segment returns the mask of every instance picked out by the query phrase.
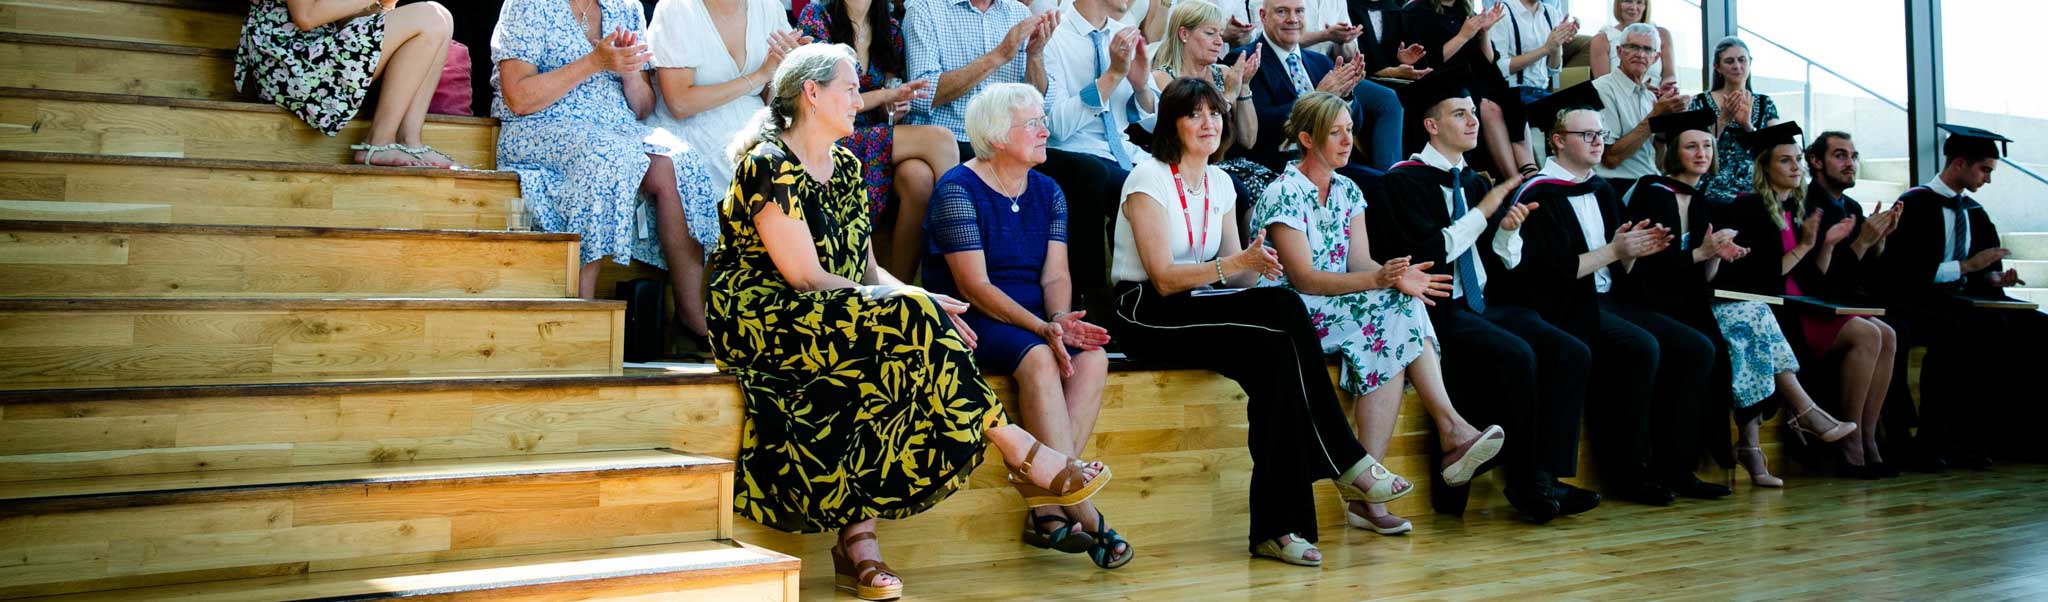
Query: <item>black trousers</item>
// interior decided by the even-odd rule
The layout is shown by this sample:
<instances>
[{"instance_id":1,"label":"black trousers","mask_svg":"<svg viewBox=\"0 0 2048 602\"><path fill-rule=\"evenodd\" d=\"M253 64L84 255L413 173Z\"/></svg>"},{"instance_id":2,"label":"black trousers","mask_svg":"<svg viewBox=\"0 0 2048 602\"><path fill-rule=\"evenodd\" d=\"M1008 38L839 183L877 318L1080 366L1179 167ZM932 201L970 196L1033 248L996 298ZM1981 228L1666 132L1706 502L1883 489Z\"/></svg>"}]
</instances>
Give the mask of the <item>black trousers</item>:
<instances>
[{"instance_id":1,"label":"black trousers","mask_svg":"<svg viewBox=\"0 0 2048 602\"><path fill-rule=\"evenodd\" d=\"M1690 475L1698 457L1700 429L1697 418L1705 400L1716 350L1711 340L1696 330L1649 308L1615 301L1610 296L1601 295L1597 331L1586 342L1593 352L1593 387L1591 397L1595 408L1588 423L1604 473L1620 479Z\"/></svg>"},{"instance_id":2,"label":"black trousers","mask_svg":"<svg viewBox=\"0 0 2048 602\"><path fill-rule=\"evenodd\" d=\"M1249 429L1247 443L1253 462L1249 498L1251 527L1248 539L1253 545L1291 533L1313 542L1318 538L1313 482L1337 477L1367 456L1350 427L1328 373L1319 342L1298 294L1280 287L1246 289L1227 294L1199 297L1184 293L1163 297L1147 284L1125 282L1115 286L1117 334L1129 356L1213 370L1238 383L1247 395Z\"/></svg>"},{"instance_id":3,"label":"black trousers","mask_svg":"<svg viewBox=\"0 0 2048 602\"><path fill-rule=\"evenodd\" d=\"M2038 390L2029 390L2029 380L2023 376L2043 367L2040 344L2048 339L2048 316L2036 311L1954 307L1903 312L1893 323L1900 332L1895 375L1906 373L1910 346L1926 345L1921 374L1918 441L1930 452L2042 457L2037 442L2019 439L2022 428L2036 423L2043 413ZM1893 413L1888 403L1887 418Z\"/></svg>"},{"instance_id":4,"label":"black trousers","mask_svg":"<svg viewBox=\"0 0 2048 602\"><path fill-rule=\"evenodd\" d=\"M1508 434L1502 454L1512 482L1525 480L1539 472L1555 477L1575 476L1586 382L1592 352L1576 338L1542 320L1534 311L1519 307L1493 306L1484 315L1472 311L1463 300L1441 300L1428 311L1443 350L1442 363L1446 388L1463 413L1476 424L1501 424Z\"/></svg>"}]
</instances>

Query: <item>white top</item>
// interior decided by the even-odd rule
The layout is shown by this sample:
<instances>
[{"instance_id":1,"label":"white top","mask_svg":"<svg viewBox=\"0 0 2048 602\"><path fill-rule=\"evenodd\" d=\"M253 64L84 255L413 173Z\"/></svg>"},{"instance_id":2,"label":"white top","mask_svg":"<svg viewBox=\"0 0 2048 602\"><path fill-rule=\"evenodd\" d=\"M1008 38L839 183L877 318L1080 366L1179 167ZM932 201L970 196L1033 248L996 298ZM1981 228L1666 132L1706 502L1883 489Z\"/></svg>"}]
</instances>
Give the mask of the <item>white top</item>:
<instances>
[{"instance_id":1,"label":"white top","mask_svg":"<svg viewBox=\"0 0 2048 602\"><path fill-rule=\"evenodd\" d=\"M1108 97L1101 97L1096 81L1100 74L1097 65L1107 68L1106 52L1112 36L1130 26L1114 19L1106 19L1100 34L1104 50L1098 54L1091 32L1096 30L1070 5L1062 10L1060 24L1046 48L1045 65L1051 76L1061 82L1062 97L1053 99L1048 117L1051 147L1066 151L1084 153L1107 159L1115 159L1108 145L1112 137L1123 147L1126 158L1134 162L1150 155L1129 140L1124 131L1130 124L1145 121L1151 114L1142 110L1133 99L1135 92L1127 80L1120 81ZM1131 65L1135 72L1149 75L1149 66ZM1114 132L1105 131L1103 114L1109 115Z\"/></svg>"},{"instance_id":2,"label":"white top","mask_svg":"<svg viewBox=\"0 0 2048 602\"><path fill-rule=\"evenodd\" d=\"M1567 198L1589 250L1596 249L1608 242L1608 232L1599 207L1597 194L1583 194ZM1536 176L1562 179L1577 183L1585 180L1565 168L1560 162L1552 161ZM1604 294L1610 292L1612 285L1612 275L1608 266L1602 266L1594 274L1596 292Z\"/></svg>"},{"instance_id":3,"label":"white top","mask_svg":"<svg viewBox=\"0 0 2048 602\"><path fill-rule=\"evenodd\" d=\"M759 68L767 56L767 37L772 32L792 29L778 0L744 0L747 21L744 64L735 64L702 0L666 0L657 6L647 29L647 41L653 53L652 65L658 68L693 69L693 86L708 86L732 81ZM655 110L643 123L672 131L707 163L715 190L723 191L729 185L735 169L724 150L734 135L764 104L759 95L767 80L762 78L762 85L722 105L680 119L671 114L664 103L657 102Z\"/></svg>"},{"instance_id":4,"label":"white top","mask_svg":"<svg viewBox=\"0 0 2048 602\"><path fill-rule=\"evenodd\" d=\"M1477 199L1467 198L1466 203L1476 207L1440 231L1445 243L1446 263L1454 265L1477 241L1488 225L1488 216L1476 210ZM1506 268L1512 269L1519 264L1523 243L1517 230L1503 230L1495 236L1491 248ZM1455 168L1469 169L1460 153L1454 160L1447 157L1432 145L1425 144L1423 150L1410 158L1437 169L1447 171ZM1452 188L1440 186L1447 216L1456 213ZM1472 266L1478 281L1478 286L1482 291L1488 279L1483 262L1475 262ZM1453 269L1452 298L1462 298L1464 294L1459 270Z\"/></svg>"},{"instance_id":5,"label":"white top","mask_svg":"<svg viewBox=\"0 0 2048 602\"><path fill-rule=\"evenodd\" d=\"M1213 165L1207 166L1205 179L1209 197L1205 204L1199 193L1186 197L1187 211L1183 211L1177 184L1168 165L1155 159L1147 159L1136 164L1125 181L1120 196L1113 240L1111 281L1150 281L1139 255L1130 221L1121 209L1121 203L1131 202L1133 193L1145 193L1161 210L1156 234L1168 241L1173 263L1182 264L1206 262L1216 258L1222 241L1224 218L1236 206L1235 191L1227 173ZM1208 211L1205 217L1200 215L1205 205Z\"/></svg>"},{"instance_id":6,"label":"white top","mask_svg":"<svg viewBox=\"0 0 2048 602\"><path fill-rule=\"evenodd\" d=\"M1943 251L1945 259L1950 249L1955 248L1956 243L1953 239L1957 219L1966 219L1961 210L1943 208L1942 213L1944 242ZM1946 260L1938 264L1934 279L1935 283L1947 283L1959 280L1964 276L1959 260ZM1960 192L1949 188L1938 176L1925 185L1931 192L1950 198L1962 196ZM1967 253L1971 241L1969 229L1966 223L1961 244Z\"/></svg>"},{"instance_id":7,"label":"white top","mask_svg":"<svg viewBox=\"0 0 2048 602\"><path fill-rule=\"evenodd\" d=\"M1604 139L1611 153L1614 143L1647 118L1656 101L1655 93L1640 83L1630 80L1618 69L1592 81L1604 108L1599 111L1601 127L1609 133ZM1659 174L1655 161L1655 145L1647 140L1634 154L1612 169L1599 165L1595 165L1595 173L1606 178L1634 179Z\"/></svg>"},{"instance_id":8,"label":"white top","mask_svg":"<svg viewBox=\"0 0 2048 602\"><path fill-rule=\"evenodd\" d=\"M1490 29L1489 38L1495 49L1496 64L1510 85L1521 87L1537 87L1547 90L1551 88L1552 73L1547 58L1531 62L1518 72L1509 70L1513 56L1534 51L1542 47L1564 16L1563 11L1538 2L1535 10L1529 10L1521 0L1506 0L1505 16Z\"/></svg>"},{"instance_id":9,"label":"white top","mask_svg":"<svg viewBox=\"0 0 2048 602\"><path fill-rule=\"evenodd\" d=\"M1610 72L1620 72L1619 47L1624 43L1625 37L1620 29L1610 25L1599 32L1608 40L1608 63L1610 67ZM1645 73L1646 78L1661 84L1662 63L1663 57L1650 63ZM1652 49L1661 52L1662 40L1660 39Z\"/></svg>"},{"instance_id":10,"label":"white top","mask_svg":"<svg viewBox=\"0 0 2048 602\"><path fill-rule=\"evenodd\" d=\"M1128 9L1124 15L1116 20L1126 26L1135 27L1140 26L1149 12L1150 0L1132 0ZM1064 9L1071 10L1074 5L1074 0L1030 0L1026 3L1033 16L1058 9Z\"/></svg>"}]
</instances>

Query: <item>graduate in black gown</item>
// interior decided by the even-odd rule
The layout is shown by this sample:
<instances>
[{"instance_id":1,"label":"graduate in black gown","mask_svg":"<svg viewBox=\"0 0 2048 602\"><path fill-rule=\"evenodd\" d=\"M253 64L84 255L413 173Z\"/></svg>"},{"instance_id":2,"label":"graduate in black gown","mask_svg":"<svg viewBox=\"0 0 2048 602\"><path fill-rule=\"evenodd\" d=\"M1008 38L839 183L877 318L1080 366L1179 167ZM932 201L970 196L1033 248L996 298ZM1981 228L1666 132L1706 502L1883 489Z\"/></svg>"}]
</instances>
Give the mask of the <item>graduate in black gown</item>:
<instances>
[{"instance_id":1,"label":"graduate in black gown","mask_svg":"<svg viewBox=\"0 0 2048 602\"><path fill-rule=\"evenodd\" d=\"M1501 178L1511 174L1529 175L1536 171L1536 165L1525 138L1524 113L1518 90L1510 86L1495 63L1493 46L1488 40L1488 33L1494 24L1505 16L1505 6L1498 4L1482 13L1474 10L1474 0L1412 0L1403 7L1399 21L1388 28L1386 43L1397 45L1420 44L1425 50L1424 57L1414 67L1439 70L1455 70L1475 101L1482 124L1483 151L1491 160L1485 167ZM1423 141L1423 135L1409 130L1403 148L1419 148Z\"/></svg>"},{"instance_id":2,"label":"graduate in black gown","mask_svg":"<svg viewBox=\"0 0 2048 602\"><path fill-rule=\"evenodd\" d=\"M1506 462L1507 482L1503 495L1526 519L1541 524L1560 516L1582 513L1599 505L1599 494L1555 480L1576 475L1579 429L1591 350L1570 335L1550 325L1528 309L1487 303L1487 267L1479 259L1482 244L1498 244L1511 266L1519 245L1516 231L1536 206L1501 209L1515 179L1491 187L1463 157L1478 144L1480 126L1475 105L1459 81L1436 72L1400 90L1410 129L1426 132L1429 140L1420 152L1397 164L1380 181L1382 193L1369 201L1367 223L1374 257L1383 261L1407 256L1415 263L1434 262L1431 272L1453 276L1453 294L1427 309L1441 345L1445 380L1459 411L1482 423L1500 424L1513 433L1496 461ZM1467 503L1466 488L1433 483L1432 504L1440 513L1461 514ZM1489 227L1496 232L1486 243L1480 240Z\"/></svg>"},{"instance_id":3,"label":"graduate in black gown","mask_svg":"<svg viewBox=\"0 0 2048 602\"><path fill-rule=\"evenodd\" d=\"M2003 298L2005 288L2024 284L2015 270L2005 268L2002 261L2010 252L1999 246L1998 230L1982 206L1968 196L1990 182L2008 138L1981 129L1940 123L1950 135L1943 145L1944 167L1934 179L1903 194L1898 202L1905 206L1896 231L1890 236L1875 286L1884 292L1889 311L1905 328L1908 343L1928 346L1921 377L1921 444L1951 466L1976 467L1988 466L1987 454L2002 452L2039 458L2039 446L2017 436L2035 420L1998 420L2002 415L2040 413L2039 391L2027 392L2022 375L2041 366L2041 342L2048 339L2048 316L2037 311L1975 307L1970 299Z\"/></svg>"},{"instance_id":4,"label":"graduate in black gown","mask_svg":"<svg viewBox=\"0 0 2048 602\"><path fill-rule=\"evenodd\" d=\"M1806 187L1805 202L1808 212L1818 212L1820 224L1836 224L1847 218L1854 224L1851 237L1837 244L1828 271L1819 271L1817 261L1803 261L1790 276L1805 295L1851 306L1882 306L1874 298L1870 283L1876 278L1890 233L1895 231L1904 206L1894 202L1889 209L1867 216L1864 207L1847 192L1856 186L1860 159L1853 137L1847 132L1829 130L1813 136L1803 153L1811 182ZM1910 365L1910 348L1896 343L1904 338L1893 320L1885 318L1878 321L1893 329L1893 361L1875 367L1890 374L1881 403L1863 404L1859 412L1841 417L1864 425L1857 442L1846 442L1841 472L1860 478L1898 477L1900 471L1877 450L1881 434L1896 452L1902 443L1910 457L1913 428L1917 427L1917 413L1904 366ZM1850 399L1841 393L1855 387L1834 364L1824 363L1800 374L1801 381L1817 399ZM1849 444L1861 446L1861 462L1846 449Z\"/></svg>"},{"instance_id":5,"label":"graduate in black gown","mask_svg":"<svg viewBox=\"0 0 2048 602\"><path fill-rule=\"evenodd\" d=\"M1654 505L1669 505L1678 494L1699 499L1728 495L1727 487L1700 481L1692 472L1698 457L1699 426L1694 419L1705 399L1715 351L1714 343L1698 331L1646 307L1623 302L1613 294L1616 274L1628 272L1638 259L1655 255L1675 241L1670 227L1645 221L1623 223L1618 196L1593 171L1603 151L1597 102L1569 89L1532 104L1532 122L1547 131L1557 155L1536 177L1524 183L1511 203L1538 205L1520 234L1524 242L1519 265L1508 266L1488 257L1488 269L1500 273L1497 301L1534 309L1544 320L1574 335L1594 352L1587 416L1605 496Z\"/></svg>"}]
</instances>

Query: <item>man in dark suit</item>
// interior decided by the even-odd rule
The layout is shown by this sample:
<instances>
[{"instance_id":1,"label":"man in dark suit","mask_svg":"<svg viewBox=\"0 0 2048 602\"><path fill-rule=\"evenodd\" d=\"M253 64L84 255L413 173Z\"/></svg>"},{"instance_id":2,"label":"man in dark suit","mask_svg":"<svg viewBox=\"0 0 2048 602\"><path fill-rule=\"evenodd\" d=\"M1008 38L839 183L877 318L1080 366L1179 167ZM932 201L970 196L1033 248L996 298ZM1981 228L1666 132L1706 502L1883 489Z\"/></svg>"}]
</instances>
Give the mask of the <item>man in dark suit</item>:
<instances>
[{"instance_id":1,"label":"man in dark suit","mask_svg":"<svg viewBox=\"0 0 2048 602\"><path fill-rule=\"evenodd\" d=\"M2039 444L2016 438L2035 421L2006 419L2012 413L2039 412L2038 404L2023 401L2039 395L2015 384L2025 382L2020 375L2041 365L2040 343L2048 340L2048 316L2037 311L1978 307L1974 300L2006 298L2002 289L2023 284L2016 271L2001 264L2010 251L1999 246L1998 231L1983 207L1967 195L1990 182L2007 138L1981 129L1949 124L1938 124L1951 134L1944 144L1945 164L1936 178L1903 194L1897 202L1903 207L1896 230L1890 235L1873 287L1883 293L1890 319L1900 326L1901 349L1914 344L1927 346L1921 377L1922 420L1917 448L1933 455L1916 458L1917 462L1937 469L1943 464L1980 469L1988 464L1986 454L2010 450L2039 455Z\"/></svg>"},{"instance_id":2,"label":"man in dark suit","mask_svg":"<svg viewBox=\"0 0 2048 602\"><path fill-rule=\"evenodd\" d=\"M1258 119L1258 138L1245 157L1276 171L1282 170L1291 155L1281 150L1285 137L1281 128L1297 97L1312 91L1324 91L1350 99L1355 123L1360 124L1360 138L1367 141L1367 153L1353 155L1374 169L1385 169L1398 157L1402 114L1400 102L1390 89L1367 80L1364 61L1334 61L1326 55L1307 49L1301 44L1307 13L1302 0L1268 0L1260 11L1262 33L1252 45L1264 45L1260 53L1261 64L1250 87ZM1234 58L1253 48L1245 46L1229 53Z\"/></svg>"}]
</instances>

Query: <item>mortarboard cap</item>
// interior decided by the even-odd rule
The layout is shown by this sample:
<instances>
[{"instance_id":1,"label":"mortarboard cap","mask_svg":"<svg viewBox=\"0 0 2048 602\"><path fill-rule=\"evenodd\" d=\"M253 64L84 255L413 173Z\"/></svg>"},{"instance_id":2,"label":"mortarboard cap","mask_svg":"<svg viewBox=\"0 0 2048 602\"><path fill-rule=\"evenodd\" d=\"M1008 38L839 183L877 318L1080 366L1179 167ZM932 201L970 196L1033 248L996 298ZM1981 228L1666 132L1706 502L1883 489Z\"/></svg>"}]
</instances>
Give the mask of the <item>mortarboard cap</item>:
<instances>
[{"instance_id":1,"label":"mortarboard cap","mask_svg":"<svg viewBox=\"0 0 2048 602\"><path fill-rule=\"evenodd\" d=\"M1605 106L1591 80L1566 88L1529 104L1524 108L1527 124L1545 132L1550 131L1563 111L1583 109L1600 110Z\"/></svg>"},{"instance_id":2,"label":"mortarboard cap","mask_svg":"<svg viewBox=\"0 0 2048 602\"><path fill-rule=\"evenodd\" d=\"M1417 121L1432 108L1442 101L1453 98L1469 98L1471 95L1465 85L1467 69L1452 67L1440 67L1423 77L1403 86L1396 93L1405 112Z\"/></svg>"},{"instance_id":3,"label":"mortarboard cap","mask_svg":"<svg viewBox=\"0 0 2048 602\"><path fill-rule=\"evenodd\" d=\"M1950 157L1963 157L1975 159L1988 158L1999 158L2009 154L2008 143L2013 142L2008 137L1979 128L1938 122L1937 127L1950 133L1943 146L1944 155Z\"/></svg>"},{"instance_id":4,"label":"mortarboard cap","mask_svg":"<svg viewBox=\"0 0 2048 602\"><path fill-rule=\"evenodd\" d=\"M1649 118L1651 130L1657 135L1674 139L1682 132L1696 130L1712 133L1716 124L1717 116L1712 109L1703 109L1665 114Z\"/></svg>"},{"instance_id":5,"label":"mortarboard cap","mask_svg":"<svg viewBox=\"0 0 2048 602\"><path fill-rule=\"evenodd\" d=\"M1748 150L1752 157L1759 156L1785 144L1799 144L1798 138L1804 133L1797 122L1789 121L1755 130L1741 137L1741 142Z\"/></svg>"}]
</instances>

